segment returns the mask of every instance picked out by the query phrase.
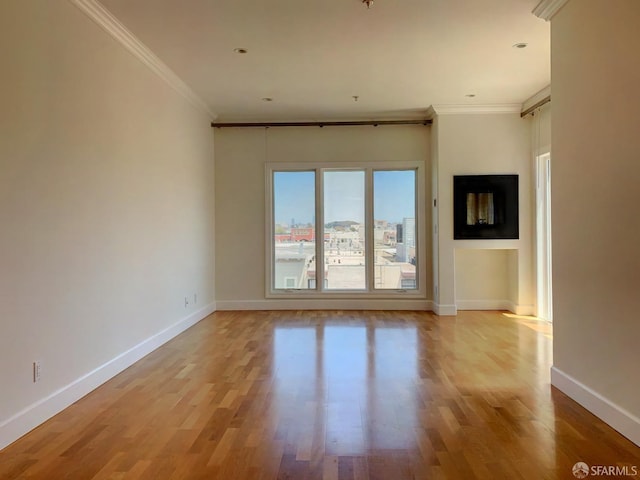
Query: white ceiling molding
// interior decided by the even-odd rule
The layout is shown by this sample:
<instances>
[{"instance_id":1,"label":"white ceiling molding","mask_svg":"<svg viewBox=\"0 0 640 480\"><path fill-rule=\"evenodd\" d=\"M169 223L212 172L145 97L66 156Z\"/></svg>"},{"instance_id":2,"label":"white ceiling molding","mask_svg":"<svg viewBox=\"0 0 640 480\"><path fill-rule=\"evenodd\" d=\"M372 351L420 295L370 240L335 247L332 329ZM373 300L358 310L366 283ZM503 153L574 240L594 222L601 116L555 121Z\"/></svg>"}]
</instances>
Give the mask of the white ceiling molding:
<instances>
[{"instance_id":1,"label":"white ceiling molding","mask_svg":"<svg viewBox=\"0 0 640 480\"><path fill-rule=\"evenodd\" d=\"M429 120L434 120L437 115L437 114L433 105L432 105L430 106L429 106L425 113L425 118Z\"/></svg>"},{"instance_id":2,"label":"white ceiling molding","mask_svg":"<svg viewBox=\"0 0 640 480\"><path fill-rule=\"evenodd\" d=\"M555 14L569 1L567 0L542 0L534 9L532 12L534 15L546 21L550 21Z\"/></svg>"},{"instance_id":3,"label":"white ceiling molding","mask_svg":"<svg viewBox=\"0 0 640 480\"><path fill-rule=\"evenodd\" d=\"M535 105L546 98L551 96L551 84L535 94L525 101L524 101L520 110L524 111Z\"/></svg>"},{"instance_id":4,"label":"white ceiling molding","mask_svg":"<svg viewBox=\"0 0 640 480\"><path fill-rule=\"evenodd\" d=\"M520 113L521 109L521 104L495 104L493 105L432 105L429 110L429 112L433 111L436 115L463 114L505 114Z\"/></svg>"},{"instance_id":5,"label":"white ceiling molding","mask_svg":"<svg viewBox=\"0 0 640 480\"><path fill-rule=\"evenodd\" d=\"M100 26L130 52L199 110L215 120L218 116L211 111L208 105L178 76L101 4L96 0L68 0Z\"/></svg>"}]
</instances>

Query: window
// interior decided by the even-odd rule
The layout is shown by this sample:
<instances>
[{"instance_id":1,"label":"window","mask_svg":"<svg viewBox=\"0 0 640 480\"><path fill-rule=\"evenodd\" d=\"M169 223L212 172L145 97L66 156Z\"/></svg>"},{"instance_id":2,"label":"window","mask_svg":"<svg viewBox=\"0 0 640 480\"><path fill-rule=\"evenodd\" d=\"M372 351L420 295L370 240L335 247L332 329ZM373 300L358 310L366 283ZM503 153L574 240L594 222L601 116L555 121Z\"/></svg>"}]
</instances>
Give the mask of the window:
<instances>
[{"instance_id":1,"label":"window","mask_svg":"<svg viewBox=\"0 0 640 480\"><path fill-rule=\"evenodd\" d=\"M273 284L274 289L289 289L316 288L309 280L315 281L315 276L311 276L315 267L315 171L279 171L273 173L273 250L270 254L273 260L274 271Z\"/></svg>"},{"instance_id":2,"label":"window","mask_svg":"<svg viewBox=\"0 0 640 480\"><path fill-rule=\"evenodd\" d=\"M306 165L270 164L267 168L267 224L268 228L267 257L267 295L423 295L424 281L420 276L424 269L424 240L420 230L424 216L424 201L420 201L422 173L420 164L375 164L338 165L332 164L310 167Z\"/></svg>"},{"instance_id":3,"label":"window","mask_svg":"<svg viewBox=\"0 0 640 480\"><path fill-rule=\"evenodd\" d=\"M416 170L377 170L373 172L374 240L375 275L374 288L379 289L399 288L404 289L416 289L416 196L415 192L416 178Z\"/></svg>"},{"instance_id":4,"label":"window","mask_svg":"<svg viewBox=\"0 0 640 480\"><path fill-rule=\"evenodd\" d=\"M365 220L365 172L361 170L329 170L323 172L323 198L322 227L324 243L324 253L325 277L327 281L327 290L363 290L367 289L366 274L366 257L365 253L366 237L364 228Z\"/></svg>"}]
</instances>

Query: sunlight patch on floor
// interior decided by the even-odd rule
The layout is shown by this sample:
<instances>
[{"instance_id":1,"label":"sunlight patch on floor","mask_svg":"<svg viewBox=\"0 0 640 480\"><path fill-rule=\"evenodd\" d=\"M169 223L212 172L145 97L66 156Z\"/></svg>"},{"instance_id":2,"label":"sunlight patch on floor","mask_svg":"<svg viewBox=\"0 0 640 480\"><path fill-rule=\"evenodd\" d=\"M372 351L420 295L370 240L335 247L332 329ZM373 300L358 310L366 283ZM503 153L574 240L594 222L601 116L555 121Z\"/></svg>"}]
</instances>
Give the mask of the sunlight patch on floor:
<instances>
[{"instance_id":1,"label":"sunlight patch on floor","mask_svg":"<svg viewBox=\"0 0 640 480\"><path fill-rule=\"evenodd\" d=\"M511 313L504 312L502 315L511 319L515 320L520 324L542 334L548 338L552 338L552 323L548 321L534 316L518 315Z\"/></svg>"}]
</instances>

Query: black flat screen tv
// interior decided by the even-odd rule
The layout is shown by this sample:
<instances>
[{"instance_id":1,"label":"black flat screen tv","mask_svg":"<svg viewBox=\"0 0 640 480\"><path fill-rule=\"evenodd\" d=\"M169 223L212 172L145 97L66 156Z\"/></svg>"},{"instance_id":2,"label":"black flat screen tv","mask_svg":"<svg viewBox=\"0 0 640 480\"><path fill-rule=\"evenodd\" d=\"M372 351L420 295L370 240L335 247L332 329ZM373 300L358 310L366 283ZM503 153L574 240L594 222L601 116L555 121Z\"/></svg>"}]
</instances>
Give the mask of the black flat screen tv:
<instances>
[{"instance_id":1,"label":"black flat screen tv","mask_svg":"<svg viewBox=\"0 0 640 480\"><path fill-rule=\"evenodd\" d=\"M518 179L518 175L460 175L454 177L454 240L471 239L519 239L519 231Z\"/></svg>"}]
</instances>

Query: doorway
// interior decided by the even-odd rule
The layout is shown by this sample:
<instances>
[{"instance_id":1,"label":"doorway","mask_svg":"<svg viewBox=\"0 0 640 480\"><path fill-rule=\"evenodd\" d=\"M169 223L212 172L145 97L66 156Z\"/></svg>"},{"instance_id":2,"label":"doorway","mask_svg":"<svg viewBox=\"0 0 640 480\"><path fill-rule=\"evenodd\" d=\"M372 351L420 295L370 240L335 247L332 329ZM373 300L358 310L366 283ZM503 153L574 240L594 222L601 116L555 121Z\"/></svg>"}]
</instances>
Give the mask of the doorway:
<instances>
[{"instance_id":1,"label":"doorway","mask_svg":"<svg viewBox=\"0 0 640 480\"><path fill-rule=\"evenodd\" d=\"M553 317L552 306L552 252L551 229L551 156L549 152L536 157L536 266L537 288L536 313L537 317L551 322Z\"/></svg>"}]
</instances>

